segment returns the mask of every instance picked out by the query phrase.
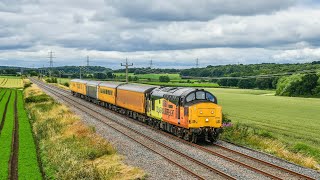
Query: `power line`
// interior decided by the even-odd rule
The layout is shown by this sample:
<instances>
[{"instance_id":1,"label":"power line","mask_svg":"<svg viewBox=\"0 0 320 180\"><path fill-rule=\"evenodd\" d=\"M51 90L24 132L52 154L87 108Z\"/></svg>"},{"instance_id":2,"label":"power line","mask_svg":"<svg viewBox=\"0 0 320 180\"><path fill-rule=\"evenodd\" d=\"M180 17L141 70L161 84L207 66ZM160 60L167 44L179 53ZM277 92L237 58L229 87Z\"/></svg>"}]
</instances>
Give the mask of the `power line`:
<instances>
[{"instance_id":1,"label":"power line","mask_svg":"<svg viewBox=\"0 0 320 180\"><path fill-rule=\"evenodd\" d=\"M89 56L87 56L87 61L86 59L87 65L88 67L89 65Z\"/></svg>"},{"instance_id":2,"label":"power line","mask_svg":"<svg viewBox=\"0 0 320 180\"><path fill-rule=\"evenodd\" d=\"M153 64L153 60L151 58L150 63L150 70L152 68Z\"/></svg>"},{"instance_id":3,"label":"power line","mask_svg":"<svg viewBox=\"0 0 320 180\"><path fill-rule=\"evenodd\" d=\"M49 75L51 78L51 74L53 66L53 58L56 58L53 56L53 52L51 50L49 53L49 57L47 57L51 60L49 60L50 66Z\"/></svg>"},{"instance_id":4,"label":"power line","mask_svg":"<svg viewBox=\"0 0 320 180\"><path fill-rule=\"evenodd\" d=\"M199 66L199 59L197 57L196 62L196 68L200 67Z\"/></svg>"},{"instance_id":5,"label":"power line","mask_svg":"<svg viewBox=\"0 0 320 180\"><path fill-rule=\"evenodd\" d=\"M129 66L133 66L133 63L129 64L128 65L128 61L126 57L126 63L124 64L121 63L121 66L125 66L126 68L126 83L128 83L128 68Z\"/></svg>"}]
</instances>

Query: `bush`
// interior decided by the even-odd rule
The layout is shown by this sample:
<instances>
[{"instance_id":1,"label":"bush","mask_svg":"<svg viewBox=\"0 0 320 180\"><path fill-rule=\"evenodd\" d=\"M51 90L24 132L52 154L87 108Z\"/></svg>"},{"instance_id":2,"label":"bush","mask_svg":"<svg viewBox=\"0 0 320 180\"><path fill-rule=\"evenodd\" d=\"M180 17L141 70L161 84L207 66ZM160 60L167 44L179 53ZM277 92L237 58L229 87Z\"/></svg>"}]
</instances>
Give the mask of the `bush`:
<instances>
[{"instance_id":1,"label":"bush","mask_svg":"<svg viewBox=\"0 0 320 180\"><path fill-rule=\"evenodd\" d=\"M40 94L42 95L32 96L31 96L25 99L25 102L28 103L35 103L46 102L50 100L51 100L53 99L49 96L45 94Z\"/></svg>"},{"instance_id":2,"label":"bush","mask_svg":"<svg viewBox=\"0 0 320 180\"><path fill-rule=\"evenodd\" d=\"M64 86L69 87L69 83L67 82L63 83Z\"/></svg>"},{"instance_id":3,"label":"bush","mask_svg":"<svg viewBox=\"0 0 320 180\"><path fill-rule=\"evenodd\" d=\"M169 76L160 76L159 79L160 82L170 82L170 80Z\"/></svg>"},{"instance_id":4,"label":"bush","mask_svg":"<svg viewBox=\"0 0 320 180\"><path fill-rule=\"evenodd\" d=\"M24 89L30 87L31 87L32 83L30 82L24 84Z\"/></svg>"},{"instance_id":5,"label":"bush","mask_svg":"<svg viewBox=\"0 0 320 180\"><path fill-rule=\"evenodd\" d=\"M46 82L49 83L57 83L57 78L51 77L53 78L50 78L46 79Z\"/></svg>"}]
</instances>

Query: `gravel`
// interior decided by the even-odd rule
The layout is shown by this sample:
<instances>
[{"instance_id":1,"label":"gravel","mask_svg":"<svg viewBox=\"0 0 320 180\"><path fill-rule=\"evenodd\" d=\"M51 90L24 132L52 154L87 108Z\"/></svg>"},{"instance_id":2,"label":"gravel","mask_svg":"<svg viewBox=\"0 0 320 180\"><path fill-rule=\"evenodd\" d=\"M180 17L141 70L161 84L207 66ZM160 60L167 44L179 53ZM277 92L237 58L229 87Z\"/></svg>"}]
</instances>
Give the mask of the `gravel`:
<instances>
[{"instance_id":1,"label":"gravel","mask_svg":"<svg viewBox=\"0 0 320 180\"><path fill-rule=\"evenodd\" d=\"M126 164L139 167L145 170L148 175L148 179L195 179L187 173L151 151L127 138L123 135L115 131L103 123L81 111L73 107L70 108L80 116L83 121L90 125L96 127L97 133L104 137L117 149L120 154L124 155ZM218 169L238 179L269 179L266 177L241 166L230 162L185 144L180 141L172 139L167 136L145 127L130 119L122 117L115 113L95 105L91 103L87 103L88 106L97 110L104 115L113 119L149 136L150 137L192 157L210 166ZM320 175L315 171L295 165L261 153L227 143L223 142L219 142L223 145L229 148L242 152L269 162L273 163L318 179L320 179ZM213 179L218 178L218 176L210 175L209 174L204 176ZM60 98L56 97L50 93L47 93L52 96L57 100L63 103ZM78 98L72 98L78 102L83 102L85 101ZM71 96L68 92L67 96Z\"/></svg>"},{"instance_id":2,"label":"gravel","mask_svg":"<svg viewBox=\"0 0 320 180\"><path fill-rule=\"evenodd\" d=\"M69 104L53 94L43 89L47 94L51 96L57 101L65 104L74 112L80 117L82 121L91 126L95 127L97 133L103 137L113 145L116 149L119 154L123 155L125 163L132 166L138 167L144 170L147 174L147 179L161 180L164 179L170 179L174 178L179 179L195 179L195 178L179 168L169 162L160 156L150 151L141 145L132 141L125 136L111 128L107 126L103 123L89 115L79 110L73 106L70 106Z\"/></svg>"},{"instance_id":3,"label":"gravel","mask_svg":"<svg viewBox=\"0 0 320 180\"><path fill-rule=\"evenodd\" d=\"M279 158L272 155L245 147L238 146L224 141L219 141L219 144L226 147L251 156L268 162L288 169L302 174L306 175L315 179L319 179L320 180L320 174L318 171L308 168L303 167L299 165L295 164Z\"/></svg>"}]
</instances>

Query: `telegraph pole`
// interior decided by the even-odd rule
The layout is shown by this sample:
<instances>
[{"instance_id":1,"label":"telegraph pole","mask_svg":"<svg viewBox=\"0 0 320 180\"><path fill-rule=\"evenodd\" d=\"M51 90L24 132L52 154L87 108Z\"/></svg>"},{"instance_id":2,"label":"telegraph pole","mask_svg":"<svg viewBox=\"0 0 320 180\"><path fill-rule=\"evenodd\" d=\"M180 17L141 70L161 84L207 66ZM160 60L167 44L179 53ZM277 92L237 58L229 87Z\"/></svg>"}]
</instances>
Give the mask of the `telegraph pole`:
<instances>
[{"instance_id":1,"label":"telegraph pole","mask_svg":"<svg viewBox=\"0 0 320 180\"><path fill-rule=\"evenodd\" d=\"M128 83L128 68L129 66L133 66L133 63L129 64L128 65L128 61L126 57L126 63L124 64L121 63L121 66L125 66L126 68L126 83Z\"/></svg>"},{"instance_id":2,"label":"telegraph pole","mask_svg":"<svg viewBox=\"0 0 320 180\"><path fill-rule=\"evenodd\" d=\"M199 59L197 57L196 62L196 68L200 67L199 66Z\"/></svg>"},{"instance_id":3,"label":"telegraph pole","mask_svg":"<svg viewBox=\"0 0 320 180\"><path fill-rule=\"evenodd\" d=\"M56 58L53 56L53 52L51 50L49 53L49 57L47 57L51 60L49 60L50 66L49 76L51 77L52 70L53 66L53 58Z\"/></svg>"}]
</instances>

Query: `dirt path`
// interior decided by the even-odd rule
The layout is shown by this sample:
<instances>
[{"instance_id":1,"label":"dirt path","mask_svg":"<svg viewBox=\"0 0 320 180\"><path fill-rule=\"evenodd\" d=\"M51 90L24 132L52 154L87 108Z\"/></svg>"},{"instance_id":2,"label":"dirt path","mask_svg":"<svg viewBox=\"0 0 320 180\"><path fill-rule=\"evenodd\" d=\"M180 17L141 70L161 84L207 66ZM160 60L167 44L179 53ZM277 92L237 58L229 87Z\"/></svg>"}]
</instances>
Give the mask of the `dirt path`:
<instances>
[{"instance_id":1,"label":"dirt path","mask_svg":"<svg viewBox=\"0 0 320 180\"><path fill-rule=\"evenodd\" d=\"M15 94L14 109L14 127L12 135L12 140L11 155L8 166L9 168L9 179L12 180L18 180L18 160L19 142L19 124L18 119L17 100L17 91L15 91L16 96Z\"/></svg>"}]
</instances>

